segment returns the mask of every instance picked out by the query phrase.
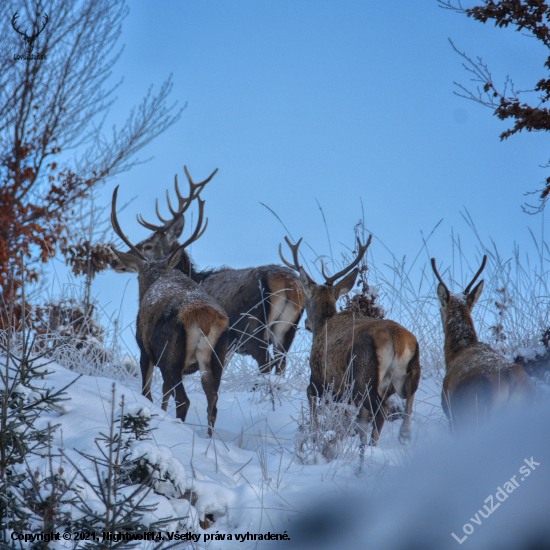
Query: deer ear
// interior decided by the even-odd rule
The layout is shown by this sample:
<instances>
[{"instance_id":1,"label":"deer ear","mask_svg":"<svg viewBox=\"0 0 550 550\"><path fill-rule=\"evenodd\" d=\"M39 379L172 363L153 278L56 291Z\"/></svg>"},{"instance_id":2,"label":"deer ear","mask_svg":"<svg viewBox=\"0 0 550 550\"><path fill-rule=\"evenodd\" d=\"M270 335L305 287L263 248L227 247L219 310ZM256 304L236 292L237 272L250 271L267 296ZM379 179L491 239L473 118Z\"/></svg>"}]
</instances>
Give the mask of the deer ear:
<instances>
[{"instance_id":1,"label":"deer ear","mask_svg":"<svg viewBox=\"0 0 550 550\"><path fill-rule=\"evenodd\" d=\"M175 218L173 222L166 231L165 235L169 243L171 244L178 239L181 235L183 231L184 227L184 216L180 215Z\"/></svg>"},{"instance_id":2,"label":"deer ear","mask_svg":"<svg viewBox=\"0 0 550 550\"><path fill-rule=\"evenodd\" d=\"M359 272L359 268L356 268L334 286L334 296L336 300L351 291L354 285Z\"/></svg>"},{"instance_id":3,"label":"deer ear","mask_svg":"<svg viewBox=\"0 0 550 550\"><path fill-rule=\"evenodd\" d=\"M301 265L300 268L300 281L303 287L305 292L308 297L311 295L312 288L315 283L313 280L307 273Z\"/></svg>"},{"instance_id":4,"label":"deer ear","mask_svg":"<svg viewBox=\"0 0 550 550\"><path fill-rule=\"evenodd\" d=\"M437 294L440 302L443 307L446 307L448 304L450 299L450 295L448 290L444 284L443 283L439 283L437 290Z\"/></svg>"},{"instance_id":5,"label":"deer ear","mask_svg":"<svg viewBox=\"0 0 550 550\"><path fill-rule=\"evenodd\" d=\"M135 254L123 252L119 251L112 247L111 249L122 263L128 270L132 272L139 273L140 270L144 262L141 258L137 257Z\"/></svg>"},{"instance_id":6,"label":"deer ear","mask_svg":"<svg viewBox=\"0 0 550 550\"><path fill-rule=\"evenodd\" d=\"M477 302L482 293L484 285L484 280L481 280L475 288L467 295L466 300L468 306L471 311Z\"/></svg>"},{"instance_id":7,"label":"deer ear","mask_svg":"<svg viewBox=\"0 0 550 550\"><path fill-rule=\"evenodd\" d=\"M165 262L168 268L171 269L175 268L186 254L185 247L182 245L175 249L166 259Z\"/></svg>"}]
</instances>

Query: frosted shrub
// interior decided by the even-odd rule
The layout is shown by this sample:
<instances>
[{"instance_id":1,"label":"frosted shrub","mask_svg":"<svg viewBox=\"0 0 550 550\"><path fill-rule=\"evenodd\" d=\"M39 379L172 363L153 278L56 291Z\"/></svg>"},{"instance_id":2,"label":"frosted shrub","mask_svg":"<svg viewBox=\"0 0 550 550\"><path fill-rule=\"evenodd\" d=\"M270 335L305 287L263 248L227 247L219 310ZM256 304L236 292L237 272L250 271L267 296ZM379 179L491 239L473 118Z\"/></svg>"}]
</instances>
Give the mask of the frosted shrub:
<instances>
[{"instance_id":1,"label":"frosted shrub","mask_svg":"<svg viewBox=\"0 0 550 550\"><path fill-rule=\"evenodd\" d=\"M352 401L352 387L347 388L339 401L335 398L332 385L324 396L316 399L317 403L317 422L311 416L311 412L302 410L298 428L295 438L295 448L296 456L305 464L321 464L335 460L339 460L349 463L354 461L359 455L360 440L356 435L356 424L355 419L360 409Z\"/></svg>"}]
</instances>

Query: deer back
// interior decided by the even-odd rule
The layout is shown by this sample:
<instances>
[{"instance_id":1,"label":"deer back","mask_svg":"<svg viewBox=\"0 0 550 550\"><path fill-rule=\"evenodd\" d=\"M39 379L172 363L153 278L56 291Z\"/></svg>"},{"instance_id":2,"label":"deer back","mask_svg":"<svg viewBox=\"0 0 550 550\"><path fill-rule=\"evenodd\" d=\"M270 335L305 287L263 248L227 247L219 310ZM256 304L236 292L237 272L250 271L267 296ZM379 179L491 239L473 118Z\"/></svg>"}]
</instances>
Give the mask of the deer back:
<instances>
[{"instance_id":1,"label":"deer back","mask_svg":"<svg viewBox=\"0 0 550 550\"><path fill-rule=\"evenodd\" d=\"M245 313L260 309L264 312L259 316L266 322L269 317L270 304L267 298L274 293L285 291L289 294L289 299L300 311L303 306L303 291L300 283L293 271L285 267L273 264L259 267L238 269L226 268L211 272L201 280L201 285L227 312L233 325Z\"/></svg>"}]
</instances>

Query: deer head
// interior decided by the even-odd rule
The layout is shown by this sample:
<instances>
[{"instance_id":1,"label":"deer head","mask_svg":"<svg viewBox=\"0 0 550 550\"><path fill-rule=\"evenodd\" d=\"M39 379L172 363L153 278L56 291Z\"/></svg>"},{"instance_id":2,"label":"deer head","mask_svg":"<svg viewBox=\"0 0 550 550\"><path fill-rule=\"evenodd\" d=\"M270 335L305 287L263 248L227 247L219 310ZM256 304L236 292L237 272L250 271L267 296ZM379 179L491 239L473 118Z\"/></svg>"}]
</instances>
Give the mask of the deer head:
<instances>
[{"instance_id":1,"label":"deer head","mask_svg":"<svg viewBox=\"0 0 550 550\"><path fill-rule=\"evenodd\" d=\"M156 225L145 221L141 215L137 216L138 223L154 232L151 235L134 246L143 256L150 260L160 260L166 257L179 247L177 240L183 232L185 224L185 213L193 201L198 198L203 188L213 177L218 172L217 168L205 181L194 183L185 165L184 167L190 188L189 197L183 197L179 189L177 174L175 178L175 189L178 202L177 209L172 207L168 191L166 193L168 206L172 217L166 219L160 214L158 200L156 200L156 213L163 225ZM111 263L111 267L118 273L130 272L134 271L115 258ZM132 254L132 249L126 252ZM199 239L199 235L194 240Z\"/></svg>"},{"instance_id":2,"label":"deer head","mask_svg":"<svg viewBox=\"0 0 550 550\"><path fill-rule=\"evenodd\" d=\"M298 250L302 240L301 238L294 246L286 235L285 239L292 252L293 258L293 264L285 259L280 244L279 251L281 259L287 266L299 272L300 280L305 292L305 307L307 314L306 325L315 334L324 324L327 318L333 317L337 313L336 304L338 299L350 291L354 286L359 270L356 266L360 263L372 241L371 234L367 242L364 246L357 236L358 251L355 260L346 267L332 276L328 276L325 271L325 267L322 261L322 273L325 279L325 283L317 284L299 263ZM338 279L342 280L334 284Z\"/></svg>"},{"instance_id":3,"label":"deer head","mask_svg":"<svg viewBox=\"0 0 550 550\"><path fill-rule=\"evenodd\" d=\"M118 259L124 267L126 271L138 273L142 275L152 263L158 264L160 261L151 260L133 244L129 240L121 230L116 214L116 205L118 190L118 185L114 191L112 201L111 223L116 233L121 239L131 250L127 252L122 252L112 248ZM204 205L205 201L199 198L199 216L196 228L193 233L184 243L180 245L165 258L161 258L163 265L166 269L172 269L180 260L185 248L202 236L208 224L207 218L201 231L204 213ZM141 284L140 286L140 295L141 293Z\"/></svg>"},{"instance_id":4,"label":"deer head","mask_svg":"<svg viewBox=\"0 0 550 550\"><path fill-rule=\"evenodd\" d=\"M457 295L452 294L443 280L437 269L435 257L431 259L432 268L439 281L437 292L438 297L441 305L440 310L444 330L447 325L447 321L452 318L459 318L467 322L473 327L470 314L482 293L484 285L484 280L481 280L472 291L472 287L485 268L487 261L487 255L484 255L482 263L480 268L463 292Z\"/></svg>"}]
</instances>

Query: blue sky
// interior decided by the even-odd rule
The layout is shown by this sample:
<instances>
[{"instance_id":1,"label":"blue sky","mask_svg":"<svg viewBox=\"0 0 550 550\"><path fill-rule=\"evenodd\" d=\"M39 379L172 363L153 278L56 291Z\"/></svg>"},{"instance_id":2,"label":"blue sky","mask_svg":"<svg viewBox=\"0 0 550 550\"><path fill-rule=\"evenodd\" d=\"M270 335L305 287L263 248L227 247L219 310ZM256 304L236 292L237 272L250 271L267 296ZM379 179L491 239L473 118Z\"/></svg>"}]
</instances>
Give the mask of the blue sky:
<instances>
[{"instance_id":1,"label":"blue sky","mask_svg":"<svg viewBox=\"0 0 550 550\"><path fill-rule=\"evenodd\" d=\"M218 1L196 2L168 0L158 2L132 1L121 39L126 47L113 75L125 77L108 120L121 126L132 105L139 103L152 82L158 87L173 72L173 99L188 105L180 121L153 142L139 156L155 158L106 184L100 199L107 202L118 183L120 201L138 197L119 217L124 231L135 243L149 233L135 221L136 212L155 223L154 199L159 197L164 213L164 189L172 189L175 172L184 183L184 163L197 181L220 169L204 191L209 228L190 251L199 267L227 265L241 267L279 262L278 246L286 233L280 222L259 203L266 203L283 220L294 238L302 237L320 254L329 254L327 235L317 200L324 212L335 256L353 243L353 226L362 216L362 200L367 227L376 235L370 251L376 261L386 262L380 239L398 257L415 257L422 245L421 230L427 235L441 218L445 219L430 242L430 253L447 266L451 260L450 230L460 233L463 246L476 264L476 240L460 214L467 208L484 240L494 239L503 252L510 253L515 240L524 248L531 247L528 225L540 236L542 217L529 217L521 211L525 192L540 187L548 172L538 167L549 159L544 134L522 134L500 143L499 134L508 127L488 109L454 95L454 80L468 85L468 77L447 38L452 38L458 48L488 63L498 84L510 73L519 88L531 87L542 75L547 52L538 42L509 29L496 29L440 8L435 0L379 2L363 1ZM137 284L134 277L110 272L97 277L93 291L108 311L118 309L125 282L130 281L124 300L124 322L131 322L137 310Z\"/></svg>"}]
</instances>

